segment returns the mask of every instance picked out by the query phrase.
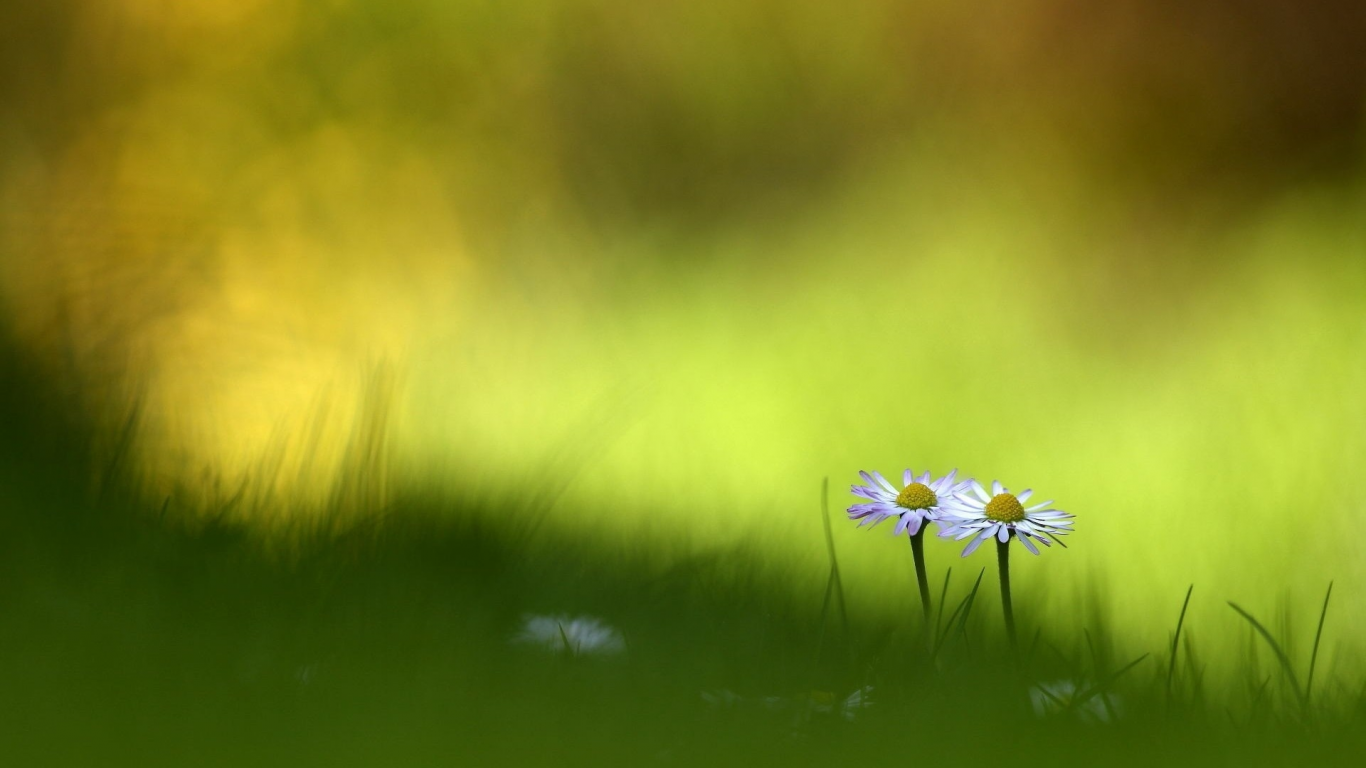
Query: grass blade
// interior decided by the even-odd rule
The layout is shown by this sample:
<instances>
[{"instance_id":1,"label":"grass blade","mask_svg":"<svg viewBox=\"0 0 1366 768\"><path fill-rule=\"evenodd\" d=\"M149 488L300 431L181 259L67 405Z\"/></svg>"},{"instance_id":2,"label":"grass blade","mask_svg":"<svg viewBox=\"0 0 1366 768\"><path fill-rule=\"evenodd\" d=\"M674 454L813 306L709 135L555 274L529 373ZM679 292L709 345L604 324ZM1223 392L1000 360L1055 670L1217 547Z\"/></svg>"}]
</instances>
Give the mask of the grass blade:
<instances>
[{"instance_id":1,"label":"grass blade","mask_svg":"<svg viewBox=\"0 0 1366 768\"><path fill-rule=\"evenodd\" d=\"M1259 706L1263 699L1263 695L1272 677L1268 676L1259 686L1252 698L1249 708L1247 723L1248 726L1252 725L1258 717L1259 711Z\"/></svg>"},{"instance_id":2,"label":"grass blade","mask_svg":"<svg viewBox=\"0 0 1366 768\"><path fill-rule=\"evenodd\" d=\"M1303 691L1300 687L1291 662L1281 647L1275 640L1269 632L1257 619L1233 602L1229 601L1228 605L1245 618L1262 637L1272 649L1281 665L1283 670L1290 682L1297 697L1303 705L1305 699Z\"/></svg>"},{"instance_id":3,"label":"grass blade","mask_svg":"<svg viewBox=\"0 0 1366 768\"><path fill-rule=\"evenodd\" d=\"M1311 659L1309 667L1307 680L1305 685L1304 702L1307 707L1311 696L1317 658L1324 624L1334 582L1330 581L1322 608L1311 655Z\"/></svg>"},{"instance_id":4,"label":"grass blade","mask_svg":"<svg viewBox=\"0 0 1366 768\"><path fill-rule=\"evenodd\" d=\"M970 611L970 606L976 595L985 572L985 567L979 571L979 575L971 591L960 601L951 614L938 640L932 653L932 659L936 657L944 642L953 630L956 621L961 617L960 625L966 621L966 617L963 613L965 609Z\"/></svg>"},{"instance_id":5,"label":"grass blade","mask_svg":"<svg viewBox=\"0 0 1366 768\"><path fill-rule=\"evenodd\" d=\"M820 632L818 636L817 647L817 657L819 660L824 644L825 631L827 624L827 618L835 584L834 574L833 570L828 577L819 620Z\"/></svg>"},{"instance_id":6,"label":"grass blade","mask_svg":"<svg viewBox=\"0 0 1366 768\"><path fill-rule=\"evenodd\" d=\"M1055 704L1058 708L1060 712L1065 712L1069 710L1071 705L1050 691L1044 685L1036 685L1030 690L1036 690L1046 698Z\"/></svg>"},{"instance_id":7,"label":"grass blade","mask_svg":"<svg viewBox=\"0 0 1366 768\"><path fill-rule=\"evenodd\" d=\"M835 596L838 601L841 619L841 626L844 636L848 637L848 626L847 607L842 586L842 580L837 559L829 513L828 494L829 481L827 476L823 479L822 490L822 514L825 536L835 590Z\"/></svg>"},{"instance_id":8,"label":"grass blade","mask_svg":"<svg viewBox=\"0 0 1366 768\"><path fill-rule=\"evenodd\" d=\"M1083 628L1083 632L1092 662L1093 672L1098 679L1101 674L1100 661L1095 648L1089 629Z\"/></svg>"},{"instance_id":9,"label":"grass blade","mask_svg":"<svg viewBox=\"0 0 1366 768\"><path fill-rule=\"evenodd\" d=\"M966 594L959 602L950 615L946 626L940 634L938 640L937 646L942 644L955 624L956 621L967 603L969 598Z\"/></svg>"},{"instance_id":10,"label":"grass blade","mask_svg":"<svg viewBox=\"0 0 1366 768\"><path fill-rule=\"evenodd\" d=\"M1080 695L1074 697L1073 702L1074 706L1078 703L1087 701L1102 692L1130 670L1146 659L1150 654L1144 653L1099 683L1086 690Z\"/></svg>"},{"instance_id":11,"label":"grass blade","mask_svg":"<svg viewBox=\"0 0 1366 768\"><path fill-rule=\"evenodd\" d=\"M1179 617L1172 643L1165 689L1165 695L1168 706L1170 706L1171 690L1179 649L1179 642L1190 599L1193 591L1193 583L1188 588Z\"/></svg>"},{"instance_id":12,"label":"grass blade","mask_svg":"<svg viewBox=\"0 0 1366 768\"><path fill-rule=\"evenodd\" d=\"M941 598L938 604L938 608L934 634L938 638L942 624L943 612L948 588L951 580L952 569L951 567L946 570L946 575L941 592Z\"/></svg>"},{"instance_id":13,"label":"grass blade","mask_svg":"<svg viewBox=\"0 0 1366 768\"><path fill-rule=\"evenodd\" d=\"M1206 666L1200 663L1192 633L1186 632L1183 643L1186 660L1185 666L1190 684L1191 702L1198 707L1205 701L1205 690L1203 685Z\"/></svg>"},{"instance_id":14,"label":"grass blade","mask_svg":"<svg viewBox=\"0 0 1366 768\"><path fill-rule=\"evenodd\" d=\"M1093 671L1098 679L1101 674L1101 661L1094 644L1089 630L1084 629L1084 634L1092 659ZM1101 692L1099 699L1109 719L1109 723L1117 721L1117 715L1111 703L1109 696ZM1143 659L1141 658L1132 663L1135 664Z\"/></svg>"},{"instance_id":15,"label":"grass blade","mask_svg":"<svg viewBox=\"0 0 1366 768\"><path fill-rule=\"evenodd\" d=\"M1036 630L1032 639L1029 650L1026 656L1026 665L1032 662L1037 652L1041 634L1041 627L1036 627Z\"/></svg>"},{"instance_id":16,"label":"grass blade","mask_svg":"<svg viewBox=\"0 0 1366 768\"><path fill-rule=\"evenodd\" d=\"M557 621L556 624L563 643L566 655L573 657L578 655L577 650L571 643L570 639L562 623Z\"/></svg>"},{"instance_id":17,"label":"grass blade","mask_svg":"<svg viewBox=\"0 0 1366 768\"><path fill-rule=\"evenodd\" d=\"M848 639L848 621L846 608L833 538L833 532L830 520L828 501L829 478L825 477L822 482L821 513L830 569L820 616L820 632L817 643L817 659L821 658L824 648L828 615L832 599L838 600L842 624L842 637Z\"/></svg>"},{"instance_id":18,"label":"grass blade","mask_svg":"<svg viewBox=\"0 0 1366 768\"><path fill-rule=\"evenodd\" d=\"M968 639L966 633L966 624L975 605L975 601L985 569L984 567L980 572L972 590L968 596L964 610L958 621L958 631L962 635L965 645L967 645Z\"/></svg>"}]
</instances>

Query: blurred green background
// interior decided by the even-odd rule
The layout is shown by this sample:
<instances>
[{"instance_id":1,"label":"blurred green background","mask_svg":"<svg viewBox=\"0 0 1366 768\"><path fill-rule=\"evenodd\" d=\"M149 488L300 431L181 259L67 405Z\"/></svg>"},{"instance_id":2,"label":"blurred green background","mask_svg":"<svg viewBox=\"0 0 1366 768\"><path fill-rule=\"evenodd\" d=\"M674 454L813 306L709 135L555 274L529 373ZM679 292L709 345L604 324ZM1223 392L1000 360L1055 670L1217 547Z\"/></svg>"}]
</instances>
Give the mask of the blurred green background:
<instances>
[{"instance_id":1,"label":"blurred green background","mask_svg":"<svg viewBox=\"0 0 1366 768\"><path fill-rule=\"evenodd\" d=\"M837 511L858 469L959 471L1038 491L1078 517L1070 549L1018 560L1017 587L1037 622L1073 626L1085 595L1098 595L1116 635L1137 648L1165 643L1186 585L1196 583L1191 625L1213 647L1246 642L1222 601L1231 599L1306 633L1327 581L1347 609L1331 617L1322 663L1357 671L1366 580L1358 486L1366 460L1366 48L1366 15L1358 3L1017 0L1010 2L464 2L95 0L0 5L0 286L9 334L92 437L92 493L111 468L177 525L229 519L270 545L309 525L342 532L393 514L404 488L455 500L452 513L530 525L541 547L566 539L659 564L737 548L787 575L776 588L815 604L826 577L819 501L825 476ZM836 525L851 612L902 616L914 603L905 543ZM931 542L931 571L959 563L956 546Z\"/></svg>"}]
</instances>

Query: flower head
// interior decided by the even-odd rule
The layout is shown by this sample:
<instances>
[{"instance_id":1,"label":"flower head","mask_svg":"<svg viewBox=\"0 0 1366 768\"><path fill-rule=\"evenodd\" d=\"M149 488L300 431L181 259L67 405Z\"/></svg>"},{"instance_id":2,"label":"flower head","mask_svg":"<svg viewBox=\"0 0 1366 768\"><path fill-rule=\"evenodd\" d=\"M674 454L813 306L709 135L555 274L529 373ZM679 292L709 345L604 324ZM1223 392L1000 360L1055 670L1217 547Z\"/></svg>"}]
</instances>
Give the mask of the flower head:
<instances>
[{"instance_id":1,"label":"flower head","mask_svg":"<svg viewBox=\"0 0 1366 768\"><path fill-rule=\"evenodd\" d=\"M860 526L868 524L875 525L883 520L894 517L899 519L893 534L907 533L915 537L926 521L938 522L945 509L944 504L957 493L968 489L968 481L955 482L957 469L935 480L927 470L917 478L911 469L905 469L901 489L896 488L878 472L859 472L866 484L851 486L852 493L869 501L853 505L848 510L849 519L859 521Z\"/></svg>"},{"instance_id":2,"label":"flower head","mask_svg":"<svg viewBox=\"0 0 1366 768\"><path fill-rule=\"evenodd\" d=\"M625 641L617 630L590 616L569 617L564 615L550 616L525 615L521 631L513 637L513 642L540 647L551 652L566 654L572 656L613 655L625 651Z\"/></svg>"},{"instance_id":3,"label":"flower head","mask_svg":"<svg viewBox=\"0 0 1366 768\"><path fill-rule=\"evenodd\" d=\"M1051 500L1026 508L1025 504L1033 493L1028 489L1014 495L998 481L992 482L992 491L989 495L981 484L973 480L968 483L971 493L965 491L954 494L952 501L946 504L942 519L940 536L961 540L972 537L962 556L970 555L985 541L993 537L1006 544L1013 534L1032 554L1039 554L1035 542L1048 546L1055 542L1061 543L1056 537L1070 533L1073 515L1050 508Z\"/></svg>"},{"instance_id":4,"label":"flower head","mask_svg":"<svg viewBox=\"0 0 1366 768\"><path fill-rule=\"evenodd\" d=\"M1110 723L1122 714L1120 697L1116 694L1099 691L1085 684L1079 684L1070 680L1061 680L1050 683L1033 686L1029 691L1032 707L1036 715L1041 718L1071 712L1082 722L1087 724Z\"/></svg>"}]
</instances>

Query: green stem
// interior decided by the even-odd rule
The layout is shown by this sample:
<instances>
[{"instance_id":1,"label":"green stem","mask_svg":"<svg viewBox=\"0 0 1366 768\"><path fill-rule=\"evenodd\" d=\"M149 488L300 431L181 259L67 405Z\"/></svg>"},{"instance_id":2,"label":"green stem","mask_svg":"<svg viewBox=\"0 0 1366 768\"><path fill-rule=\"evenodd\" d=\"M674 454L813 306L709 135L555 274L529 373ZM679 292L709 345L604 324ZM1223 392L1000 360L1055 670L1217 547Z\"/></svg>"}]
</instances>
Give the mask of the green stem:
<instances>
[{"instance_id":1,"label":"green stem","mask_svg":"<svg viewBox=\"0 0 1366 768\"><path fill-rule=\"evenodd\" d=\"M1009 547L1010 541L1008 537L1004 543L997 539L998 569L1002 599L1002 603L1006 628L1012 651L1016 650L1017 644L1016 633L1010 589L1009 568Z\"/></svg>"},{"instance_id":2,"label":"green stem","mask_svg":"<svg viewBox=\"0 0 1366 768\"><path fill-rule=\"evenodd\" d=\"M923 537L928 521L924 521L919 531L910 537L917 578L927 631L931 624L932 611L931 606L931 599L923 548Z\"/></svg>"}]
</instances>

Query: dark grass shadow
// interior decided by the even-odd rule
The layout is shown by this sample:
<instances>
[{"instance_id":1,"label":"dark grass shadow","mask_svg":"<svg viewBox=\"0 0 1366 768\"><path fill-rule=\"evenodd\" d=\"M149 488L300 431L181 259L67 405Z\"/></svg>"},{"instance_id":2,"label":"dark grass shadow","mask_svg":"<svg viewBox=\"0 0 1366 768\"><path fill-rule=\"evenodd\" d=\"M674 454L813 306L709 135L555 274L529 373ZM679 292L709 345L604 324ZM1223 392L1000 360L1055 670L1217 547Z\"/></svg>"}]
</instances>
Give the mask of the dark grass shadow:
<instances>
[{"instance_id":1,"label":"dark grass shadow","mask_svg":"<svg viewBox=\"0 0 1366 768\"><path fill-rule=\"evenodd\" d=\"M1189 617L1172 686L1181 717L1170 717L1165 687L1173 664L1132 654L1109 633L1108 607L1095 591L1077 627L1023 626L1021 652L1011 652L1001 629L990 569L958 573L936 592L944 608L932 644L904 617L839 612L841 584L815 576L811 595L793 587L793 573L757 541L713 549L628 549L540 525L543 501L483 495L460 500L412 485L372 490L384 478L349 478L334 497L354 514L348 526L300 525L287 549L268 546L228 513L188 526L175 523L174 501L142 494L122 463L120 440L100 441L97 427L47 387L39 369L9 349L0 354L0 452L5 500L0 523L0 738L26 765L345 765L810 764L920 760L935 764L1136 764L1316 757L1326 763L1362 746L1359 687L1320 674L1316 697L1352 700L1345 714L1324 703L1309 729L1303 717L1209 717ZM528 615L554 617L564 645L583 650L565 627L576 617L592 617L619 634L623 651L598 655L514 642ZM383 472L382 418L359 430L354 473ZM1076 684L1071 695L1048 688L1039 707L1030 692L1058 680ZM1252 706L1252 713L1283 711L1269 698ZM824 513L814 494L809 524Z\"/></svg>"}]
</instances>

